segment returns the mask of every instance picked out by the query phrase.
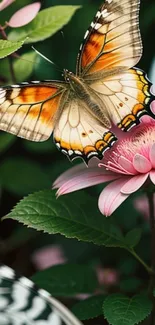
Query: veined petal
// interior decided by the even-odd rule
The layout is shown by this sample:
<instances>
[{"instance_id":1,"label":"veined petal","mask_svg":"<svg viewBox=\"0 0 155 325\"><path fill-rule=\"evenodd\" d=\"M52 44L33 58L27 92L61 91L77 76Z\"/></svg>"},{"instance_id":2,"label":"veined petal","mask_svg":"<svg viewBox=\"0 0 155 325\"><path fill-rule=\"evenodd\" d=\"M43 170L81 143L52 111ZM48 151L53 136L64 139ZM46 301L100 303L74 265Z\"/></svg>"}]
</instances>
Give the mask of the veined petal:
<instances>
[{"instance_id":1,"label":"veined petal","mask_svg":"<svg viewBox=\"0 0 155 325\"><path fill-rule=\"evenodd\" d=\"M155 100L151 103L150 107L153 114L155 114ZM152 87L153 90L154 95L155 93L155 85L153 89Z\"/></svg>"},{"instance_id":2,"label":"veined petal","mask_svg":"<svg viewBox=\"0 0 155 325\"><path fill-rule=\"evenodd\" d=\"M155 170L151 170L150 173L150 178L153 184L155 184Z\"/></svg>"},{"instance_id":3,"label":"veined petal","mask_svg":"<svg viewBox=\"0 0 155 325\"><path fill-rule=\"evenodd\" d=\"M62 174L57 178L53 185L53 188L58 188L62 186L65 183L69 181L73 178L77 177L81 177L88 178L97 175L102 175L100 176L107 175L114 176L115 179L115 175L113 172L109 171L102 167L100 170L98 167L88 167L83 163L73 167Z\"/></svg>"},{"instance_id":4,"label":"veined petal","mask_svg":"<svg viewBox=\"0 0 155 325\"><path fill-rule=\"evenodd\" d=\"M126 200L129 195L121 193L121 188L128 182L131 177L126 176L124 177L123 177L114 181L105 187L103 191L101 193L99 197L99 203L98 201L99 208L102 214L103 214L106 216L110 216L118 207L122 202Z\"/></svg>"},{"instance_id":5,"label":"veined petal","mask_svg":"<svg viewBox=\"0 0 155 325\"><path fill-rule=\"evenodd\" d=\"M128 182L125 183L121 189L121 193L124 194L128 194L128 195L135 192L136 191L143 185L148 177L149 173L145 174L136 175L129 179Z\"/></svg>"},{"instance_id":6,"label":"veined petal","mask_svg":"<svg viewBox=\"0 0 155 325\"><path fill-rule=\"evenodd\" d=\"M153 168L155 168L155 143L154 143L151 148L150 151L149 157Z\"/></svg>"},{"instance_id":7,"label":"veined petal","mask_svg":"<svg viewBox=\"0 0 155 325\"><path fill-rule=\"evenodd\" d=\"M57 192L57 196L59 196L65 194L81 189L106 182L111 181L120 177L120 175L103 175L99 170L98 173L96 171L91 173L90 174L89 176L84 173L83 175L80 175L71 179L67 182L66 182L59 188Z\"/></svg>"},{"instance_id":8,"label":"veined petal","mask_svg":"<svg viewBox=\"0 0 155 325\"><path fill-rule=\"evenodd\" d=\"M142 155L137 153L138 154L135 154L133 161L133 165L136 170L140 173L147 173L151 170L152 166L150 162L146 157Z\"/></svg>"},{"instance_id":9,"label":"veined petal","mask_svg":"<svg viewBox=\"0 0 155 325\"><path fill-rule=\"evenodd\" d=\"M53 188L57 188L59 187L65 182L72 178L72 176L75 176L79 174L83 171L85 171L89 168L83 163L80 164L75 166L69 169L63 173L57 178L53 184Z\"/></svg>"},{"instance_id":10,"label":"veined petal","mask_svg":"<svg viewBox=\"0 0 155 325\"><path fill-rule=\"evenodd\" d=\"M127 174L131 174L132 175L136 173L136 171L133 165L126 157L122 156L120 156L118 160L119 163L124 169L127 173Z\"/></svg>"}]
</instances>

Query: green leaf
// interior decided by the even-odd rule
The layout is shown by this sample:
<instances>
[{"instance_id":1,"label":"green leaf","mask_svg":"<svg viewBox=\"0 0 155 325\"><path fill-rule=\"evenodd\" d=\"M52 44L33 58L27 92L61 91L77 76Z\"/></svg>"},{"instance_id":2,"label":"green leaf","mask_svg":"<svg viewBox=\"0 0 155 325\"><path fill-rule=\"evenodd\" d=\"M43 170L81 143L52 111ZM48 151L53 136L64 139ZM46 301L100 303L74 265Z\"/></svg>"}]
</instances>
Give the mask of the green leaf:
<instances>
[{"instance_id":1,"label":"green leaf","mask_svg":"<svg viewBox=\"0 0 155 325\"><path fill-rule=\"evenodd\" d=\"M46 290L52 294L58 296L58 295L63 296L71 296L82 293L93 293L98 285L96 274L90 266L77 264L65 264L61 265L57 265L40 272L36 273L31 279L40 287Z\"/></svg>"},{"instance_id":2,"label":"green leaf","mask_svg":"<svg viewBox=\"0 0 155 325\"><path fill-rule=\"evenodd\" d=\"M122 235L117 227L112 224L110 220L101 215L97 207L97 201L92 197L83 193L73 193L56 199L54 191L50 190L47 190L35 193L21 200L13 210L4 218L11 218L23 223L28 226L52 234L60 233L70 238L76 238L80 240L91 242L100 245L104 245L110 247L126 247L126 244Z\"/></svg>"},{"instance_id":3,"label":"green leaf","mask_svg":"<svg viewBox=\"0 0 155 325\"><path fill-rule=\"evenodd\" d=\"M28 77L32 74L34 67L35 62L36 54L34 51L30 51L30 52L24 54L20 56L20 59L16 59L13 64L15 77L16 77L17 82L21 82L28 79Z\"/></svg>"},{"instance_id":4,"label":"green leaf","mask_svg":"<svg viewBox=\"0 0 155 325\"><path fill-rule=\"evenodd\" d=\"M43 40L51 36L57 32L59 30L66 24L67 24L72 17L76 10L80 8L80 6L55 6L43 10L39 12L35 19L27 25L17 29L13 29L8 36L9 40L21 40L24 38L28 37L28 38L25 43L32 43Z\"/></svg>"},{"instance_id":5,"label":"green leaf","mask_svg":"<svg viewBox=\"0 0 155 325\"><path fill-rule=\"evenodd\" d=\"M138 263L136 259L131 256L132 257L127 256L126 258L121 259L119 265L118 264L119 273L122 275L126 275L128 276L132 274L135 274L139 264Z\"/></svg>"},{"instance_id":6,"label":"green leaf","mask_svg":"<svg viewBox=\"0 0 155 325\"><path fill-rule=\"evenodd\" d=\"M19 49L20 48L21 48L25 41L22 39L23 40L12 42L13 41L4 40L0 40L0 59L4 58L9 55L13 53Z\"/></svg>"},{"instance_id":7,"label":"green leaf","mask_svg":"<svg viewBox=\"0 0 155 325\"><path fill-rule=\"evenodd\" d=\"M104 295L100 295L98 296L94 296L79 302L73 306L72 311L77 317L78 319L83 320L87 320L95 318L103 314L102 308L105 297Z\"/></svg>"},{"instance_id":8,"label":"green leaf","mask_svg":"<svg viewBox=\"0 0 155 325\"><path fill-rule=\"evenodd\" d=\"M3 162L0 166L0 181L2 186L9 191L16 194L20 196L27 194L32 191L34 191L41 188L46 188L51 187L51 183L48 177L42 170L39 164L27 159L18 158L11 158L3 161Z\"/></svg>"},{"instance_id":9,"label":"green leaf","mask_svg":"<svg viewBox=\"0 0 155 325\"><path fill-rule=\"evenodd\" d=\"M42 142L39 143L30 141L24 141L23 145L24 145L25 148L29 151L34 153L34 152L39 154L42 153L46 153L46 152L50 154L51 153L55 151L56 150L56 146L55 145L52 141L51 138L49 140ZM52 165L51 169L53 167Z\"/></svg>"},{"instance_id":10,"label":"green leaf","mask_svg":"<svg viewBox=\"0 0 155 325\"><path fill-rule=\"evenodd\" d=\"M27 79L32 74L35 64L36 53L34 51L30 51L20 56L20 58L16 59L13 60L13 65L15 77L17 82L21 82ZM10 71L10 67L8 58L4 58L6 59L0 61L0 72L1 76L4 80L3 84L12 84L12 77ZM28 141L24 141L27 143L32 143L34 142Z\"/></svg>"},{"instance_id":11,"label":"green leaf","mask_svg":"<svg viewBox=\"0 0 155 325\"><path fill-rule=\"evenodd\" d=\"M5 151L16 141L16 137L12 135L2 132L0 134L0 153L4 152Z\"/></svg>"},{"instance_id":12,"label":"green leaf","mask_svg":"<svg viewBox=\"0 0 155 325\"><path fill-rule=\"evenodd\" d=\"M142 230L140 228L136 228L130 231L126 234L125 239L127 245L132 248L138 245L139 242L141 238L142 234Z\"/></svg>"},{"instance_id":13,"label":"green leaf","mask_svg":"<svg viewBox=\"0 0 155 325\"><path fill-rule=\"evenodd\" d=\"M143 282L142 280L133 276L125 278L120 281L120 289L122 292L131 293L137 292L138 288L139 289Z\"/></svg>"},{"instance_id":14,"label":"green leaf","mask_svg":"<svg viewBox=\"0 0 155 325\"><path fill-rule=\"evenodd\" d=\"M151 313L152 307L152 303L149 299L147 295L143 294L134 296L132 298L128 298L127 296L120 294L112 294L105 299L103 306L103 310L105 318L106 318L110 325L132 325L137 324L142 321Z\"/></svg>"}]
</instances>

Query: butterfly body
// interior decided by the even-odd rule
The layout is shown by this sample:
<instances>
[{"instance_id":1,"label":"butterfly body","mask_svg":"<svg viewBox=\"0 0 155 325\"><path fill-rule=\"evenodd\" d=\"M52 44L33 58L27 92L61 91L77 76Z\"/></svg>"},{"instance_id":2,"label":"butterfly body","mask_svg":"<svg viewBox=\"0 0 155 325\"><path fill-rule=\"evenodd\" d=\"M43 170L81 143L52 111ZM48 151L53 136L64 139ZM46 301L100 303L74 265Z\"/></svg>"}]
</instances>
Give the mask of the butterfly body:
<instances>
[{"instance_id":1,"label":"butterfly body","mask_svg":"<svg viewBox=\"0 0 155 325\"><path fill-rule=\"evenodd\" d=\"M100 8L86 33L78 55L77 61L76 74L64 69L64 82L50 80L42 82L32 82L10 87L5 87L0 89L0 129L17 135L32 141L44 141L48 139L52 132L56 146L72 160L77 157L83 158L86 162L94 156L102 159L104 152L112 146L116 140L116 136L112 133L111 128L113 124L123 131L127 131L139 123L143 115L150 114L154 117L150 109L150 105L154 98L150 90L151 84L143 71L134 67L140 59L142 54L142 45L139 28L139 12L140 0L105 0L104 4Z\"/></svg>"}]
</instances>

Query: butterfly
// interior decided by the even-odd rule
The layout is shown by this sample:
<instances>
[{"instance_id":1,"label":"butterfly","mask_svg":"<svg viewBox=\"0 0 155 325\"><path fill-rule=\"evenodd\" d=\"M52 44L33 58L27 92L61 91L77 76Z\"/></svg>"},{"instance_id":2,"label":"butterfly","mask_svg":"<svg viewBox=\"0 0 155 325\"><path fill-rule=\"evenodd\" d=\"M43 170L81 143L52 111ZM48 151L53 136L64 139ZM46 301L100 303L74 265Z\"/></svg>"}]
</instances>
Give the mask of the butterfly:
<instances>
[{"instance_id":1,"label":"butterfly","mask_svg":"<svg viewBox=\"0 0 155 325\"><path fill-rule=\"evenodd\" d=\"M18 277L13 269L5 265L1 265L0 268L0 324L7 325L61 325L82 325L82 323L62 304L57 300L51 296L48 292L42 289L38 289L32 281L25 277Z\"/></svg>"},{"instance_id":2,"label":"butterfly","mask_svg":"<svg viewBox=\"0 0 155 325\"><path fill-rule=\"evenodd\" d=\"M77 157L82 157L87 163L91 157L95 156L102 160L104 152L114 144L117 139L115 135L111 130L113 124L117 125L120 130L127 131L140 122L140 118L146 114L151 114L150 105L154 97L151 93L150 89L152 85L143 71L134 67L140 59L142 54L142 45L139 27L139 14L140 0L106 0L97 12L95 17L89 28L84 35L84 40L80 48L77 59L76 74L64 69L64 81L53 81L53 80L25 82L18 85L0 88L0 129L32 141L44 141L48 139L53 131L53 137L57 147L72 160Z\"/></svg>"}]
</instances>

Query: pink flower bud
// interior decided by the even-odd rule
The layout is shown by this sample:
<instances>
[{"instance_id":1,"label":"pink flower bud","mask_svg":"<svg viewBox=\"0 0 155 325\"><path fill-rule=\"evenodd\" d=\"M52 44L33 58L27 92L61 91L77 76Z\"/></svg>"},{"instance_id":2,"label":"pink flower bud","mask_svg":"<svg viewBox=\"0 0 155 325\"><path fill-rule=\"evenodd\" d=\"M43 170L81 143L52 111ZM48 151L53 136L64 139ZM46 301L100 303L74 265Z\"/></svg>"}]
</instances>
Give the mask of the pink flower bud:
<instances>
[{"instance_id":1,"label":"pink flower bud","mask_svg":"<svg viewBox=\"0 0 155 325\"><path fill-rule=\"evenodd\" d=\"M14 28L19 27L26 25L33 20L36 16L39 10L40 10L41 4L40 2L36 2L36 3L31 4L24 7L16 12L10 19L8 23L9 26Z\"/></svg>"}]
</instances>

